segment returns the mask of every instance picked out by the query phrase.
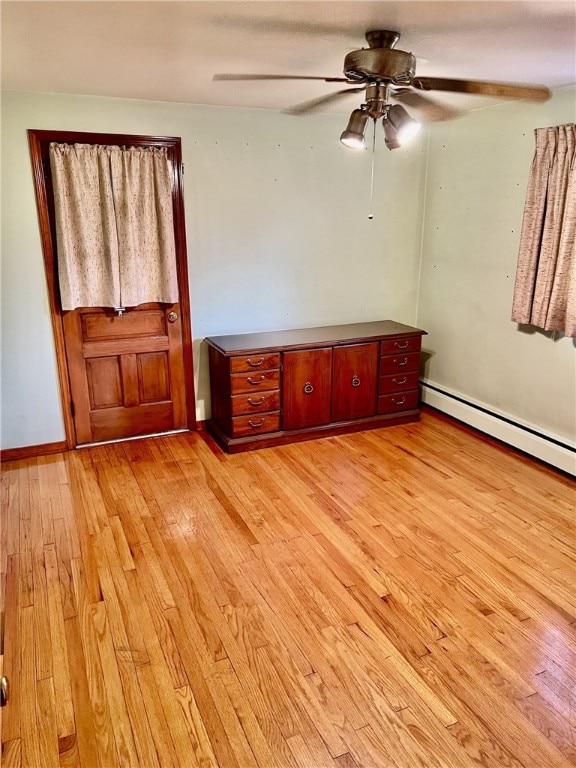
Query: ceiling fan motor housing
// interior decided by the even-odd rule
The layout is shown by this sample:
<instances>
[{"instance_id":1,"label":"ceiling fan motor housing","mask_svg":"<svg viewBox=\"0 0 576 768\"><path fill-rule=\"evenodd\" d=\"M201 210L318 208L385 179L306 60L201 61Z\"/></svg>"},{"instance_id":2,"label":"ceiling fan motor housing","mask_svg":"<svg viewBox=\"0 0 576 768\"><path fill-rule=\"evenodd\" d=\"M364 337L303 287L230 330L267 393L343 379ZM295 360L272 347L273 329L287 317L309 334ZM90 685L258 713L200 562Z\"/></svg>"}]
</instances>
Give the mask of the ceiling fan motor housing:
<instances>
[{"instance_id":1,"label":"ceiling fan motor housing","mask_svg":"<svg viewBox=\"0 0 576 768\"><path fill-rule=\"evenodd\" d=\"M372 81L388 81L396 83L409 83L415 75L416 59L412 54L404 51L388 48L369 48L351 52L345 57L344 66L344 75L350 80L359 82Z\"/></svg>"}]
</instances>

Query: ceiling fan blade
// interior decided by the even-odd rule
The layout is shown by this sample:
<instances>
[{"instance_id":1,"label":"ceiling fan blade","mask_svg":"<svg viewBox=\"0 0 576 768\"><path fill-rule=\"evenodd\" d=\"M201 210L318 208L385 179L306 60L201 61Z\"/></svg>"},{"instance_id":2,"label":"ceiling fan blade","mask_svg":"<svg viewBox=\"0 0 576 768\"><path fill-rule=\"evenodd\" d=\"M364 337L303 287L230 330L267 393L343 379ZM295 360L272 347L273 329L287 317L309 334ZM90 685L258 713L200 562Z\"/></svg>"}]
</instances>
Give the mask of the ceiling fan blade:
<instances>
[{"instance_id":1,"label":"ceiling fan blade","mask_svg":"<svg viewBox=\"0 0 576 768\"><path fill-rule=\"evenodd\" d=\"M328 82L350 82L347 78L291 75L254 74L225 74L215 74L212 79L215 81L225 81L274 80L312 80Z\"/></svg>"},{"instance_id":2,"label":"ceiling fan blade","mask_svg":"<svg viewBox=\"0 0 576 768\"><path fill-rule=\"evenodd\" d=\"M393 98L405 105L421 111L424 118L428 121L434 122L453 119L460 116L462 112L454 108L439 103L429 97L409 89L401 89L391 93Z\"/></svg>"},{"instance_id":3,"label":"ceiling fan blade","mask_svg":"<svg viewBox=\"0 0 576 768\"><path fill-rule=\"evenodd\" d=\"M524 85L520 84L445 78L440 77L417 77L412 80L413 87L426 91L435 90L465 93L535 101L545 101L551 97L551 92L547 87L538 85Z\"/></svg>"},{"instance_id":4,"label":"ceiling fan blade","mask_svg":"<svg viewBox=\"0 0 576 768\"><path fill-rule=\"evenodd\" d=\"M337 91L330 94L312 99L295 106L288 109L284 110L285 113L297 116L314 110L319 107L341 99L342 98L347 95L364 91L366 87L356 87Z\"/></svg>"}]
</instances>

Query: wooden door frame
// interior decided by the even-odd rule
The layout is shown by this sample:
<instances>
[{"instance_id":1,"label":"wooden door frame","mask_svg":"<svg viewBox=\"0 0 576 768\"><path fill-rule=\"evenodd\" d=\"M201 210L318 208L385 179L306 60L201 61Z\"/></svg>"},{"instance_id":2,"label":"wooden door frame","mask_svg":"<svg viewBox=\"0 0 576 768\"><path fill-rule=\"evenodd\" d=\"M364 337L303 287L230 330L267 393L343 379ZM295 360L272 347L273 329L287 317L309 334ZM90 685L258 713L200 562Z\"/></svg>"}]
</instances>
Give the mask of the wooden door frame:
<instances>
[{"instance_id":1,"label":"wooden door frame","mask_svg":"<svg viewBox=\"0 0 576 768\"><path fill-rule=\"evenodd\" d=\"M183 194L183 173L181 139L177 137L159 137L136 135L29 129L28 134L41 239L47 283L50 312L54 337L67 449L74 449L77 444L68 367L66 355L63 321L58 282L55 225L53 214L52 185L46 183L50 173L49 158L49 143L54 142L166 148L173 172L173 184L172 189L177 269L180 303L187 416L188 429L196 429L192 339L185 224Z\"/></svg>"}]
</instances>

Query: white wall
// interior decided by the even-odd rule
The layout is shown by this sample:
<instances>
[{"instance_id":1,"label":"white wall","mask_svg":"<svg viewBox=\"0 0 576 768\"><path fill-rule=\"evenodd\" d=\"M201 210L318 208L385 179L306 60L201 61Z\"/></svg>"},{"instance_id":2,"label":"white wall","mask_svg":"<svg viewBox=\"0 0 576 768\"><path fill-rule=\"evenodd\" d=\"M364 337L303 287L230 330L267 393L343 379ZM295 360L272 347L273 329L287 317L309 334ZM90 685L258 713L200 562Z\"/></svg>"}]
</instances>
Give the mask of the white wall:
<instances>
[{"instance_id":1,"label":"white wall","mask_svg":"<svg viewBox=\"0 0 576 768\"><path fill-rule=\"evenodd\" d=\"M424 345L430 354L425 378L434 386L562 442L573 443L576 432L576 374L574 341L523 328L510 321L515 273L526 186L534 149L534 128L573 122L576 114L576 90L559 91L549 102L541 105L509 104L474 112L451 123L435 124L430 133L422 264L417 325L430 331Z\"/></svg>"},{"instance_id":2,"label":"white wall","mask_svg":"<svg viewBox=\"0 0 576 768\"><path fill-rule=\"evenodd\" d=\"M428 329L426 379L433 386L566 444L574 439L576 371L573 341L521 329L509 320L525 189L533 150L533 128L574 121L576 90L560 91L546 105L500 105L431 128L428 155L425 136L409 148L390 153L380 147L376 154L375 219L369 222L370 154L347 151L337 142L344 120L331 115L297 118L269 112L114 99L5 92L2 105L2 447L9 448L62 440L64 435L26 129L58 129L182 136L185 166L185 193L198 419L209 416L207 362L202 338L217 334L391 318ZM428 389L429 401L450 412L451 401ZM474 424L474 417L458 408L457 416ZM483 425L501 438L498 426ZM417 277L422 244L421 284Z\"/></svg>"},{"instance_id":3,"label":"white wall","mask_svg":"<svg viewBox=\"0 0 576 768\"><path fill-rule=\"evenodd\" d=\"M410 324L415 323L424 192L425 136L409 148L391 153L381 148L376 153L375 218L369 222L370 153L357 154L340 146L338 138L346 119L325 115L298 118L270 112L115 99L7 92L2 99L2 447L11 448L63 440L64 434L26 131L30 128L182 136L185 171L185 200L196 377L197 415L200 420L209 415L206 353L200 341L209 335L391 318Z\"/></svg>"}]
</instances>

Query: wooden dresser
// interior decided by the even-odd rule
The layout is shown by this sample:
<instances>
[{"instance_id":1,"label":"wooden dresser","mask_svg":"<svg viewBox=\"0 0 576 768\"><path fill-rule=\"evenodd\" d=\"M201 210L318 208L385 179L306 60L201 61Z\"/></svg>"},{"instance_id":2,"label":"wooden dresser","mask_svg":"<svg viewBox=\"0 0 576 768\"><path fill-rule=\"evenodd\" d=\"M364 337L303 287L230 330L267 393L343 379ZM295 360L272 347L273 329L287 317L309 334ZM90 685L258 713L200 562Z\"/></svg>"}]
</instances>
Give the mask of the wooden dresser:
<instances>
[{"instance_id":1,"label":"wooden dresser","mask_svg":"<svg viewBox=\"0 0 576 768\"><path fill-rule=\"evenodd\" d=\"M215 337L208 338L212 416L207 426L222 447L231 453L311 438L414 421L419 417L419 395L418 388L421 340L426 331L387 320L367 323Z\"/></svg>"}]
</instances>

